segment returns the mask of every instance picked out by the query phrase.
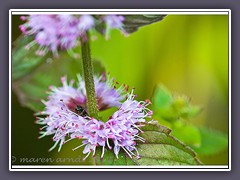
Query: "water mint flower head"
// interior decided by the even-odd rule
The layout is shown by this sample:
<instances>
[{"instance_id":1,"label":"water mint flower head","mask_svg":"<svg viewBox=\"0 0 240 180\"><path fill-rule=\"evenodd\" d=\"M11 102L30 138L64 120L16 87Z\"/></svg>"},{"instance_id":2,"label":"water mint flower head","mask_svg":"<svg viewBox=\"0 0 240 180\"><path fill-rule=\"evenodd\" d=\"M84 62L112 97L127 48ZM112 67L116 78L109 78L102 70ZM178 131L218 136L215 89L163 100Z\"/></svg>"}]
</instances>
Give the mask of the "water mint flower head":
<instances>
[{"instance_id":1,"label":"water mint flower head","mask_svg":"<svg viewBox=\"0 0 240 180\"><path fill-rule=\"evenodd\" d=\"M58 151L60 151L63 144L73 139L81 139L82 143L73 149L74 150L84 146L83 154L86 154L85 159L92 153L93 157L95 155L97 146L102 150L101 158L104 158L104 153L106 148L113 151L117 158L121 149L131 158L134 156L139 159L140 157L136 146L138 141L146 141L138 134L143 133L140 128L146 122L146 118L150 118L153 112L146 107L151 103L148 101L138 101L133 98L137 97L133 93L133 91L128 95L126 100L122 104L118 105L118 109L109 119L106 123L89 116L82 116L75 111L76 104L86 105L86 99L83 87L82 87L84 83L79 75L79 81L77 88L73 87L74 82L73 80L68 83L66 77L61 77L62 86L60 87L51 86L48 98L47 100L42 102L46 105L44 110L37 114L38 116L36 122L37 123L44 126L40 130L40 138L51 135L53 136L54 145L49 150L53 150L58 144L59 146ZM104 98L109 98L104 94L105 88L109 89L108 85L104 85L101 83L106 83L108 79L104 73L102 76L95 78L96 85L102 88L97 88L102 94L103 102L109 102L109 100L104 101ZM110 97L112 92L106 93ZM114 103L110 103L112 106ZM115 95L116 92L112 93Z\"/></svg>"},{"instance_id":2,"label":"water mint flower head","mask_svg":"<svg viewBox=\"0 0 240 180\"><path fill-rule=\"evenodd\" d=\"M109 38L110 30L113 29L119 29L123 34L127 35L126 31L124 30L123 25L124 17L117 15L107 15L101 16L83 15L58 14L60 15L36 15L22 16L21 19L26 22L19 26L22 32L27 36L34 35L34 40L27 45L26 48L29 49L38 43L39 47L36 51L36 54L41 56L45 55L48 51L52 51L53 55L58 57L58 50L67 50L70 55L76 57L76 54L71 50L79 44L79 39L82 39L82 41L87 41L88 39L85 33L96 27L96 22L100 23L104 23L103 27L107 27L102 31L104 31L107 39Z\"/></svg>"},{"instance_id":3,"label":"water mint flower head","mask_svg":"<svg viewBox=\"0 0 240 180\"><path fill-rule=\"evenodd\" d=\"M55 56L58 56L58 49L70 50L75 47L78 43L79 34L79 30L77 28L78 20L75 16L71 15L31 15L27 17L22 17L21 19L26 21L23 25L19 25L22 32L26 35L33 35L34 37L34 41L33 41L27 45L27 48L31 48L33 45L38 44L39 46L38 50L36 52L37 55L45 55L48 51L52 51Z\"/></svg>"},{"instance_id":4,"label":"water mint flower head","mask_svg":"<svg viewBox=\"0 0 240 180\"><path fill-rule=\"evenodd\" d=\"M57 47L59 46L59 42L57 37L58 35L58 30L57 28L58 24L53 15L30 15L30 16L20 18L23 20L27 20L26 24L20 25L20 27L21 31L26 35L34 35L35 40L30 43L25 47L30 49L33 45L38 44L39 46L38 51L37 49L36 54L41 55L47 54L48 50L54 52L52 53L57 54Z\"/></svg>"},{"instance_id":5,"label":"water mint flower head","mask_svg":"<svg viewBox=\"0 0 240 180\"><path fill-rule=\"evenodd\" d=\"M75 150L85 145L83 152L87 156L83 159L85 159L92 153L94 157L97 148L102 149L101 158L104 158L104 153L106 148L113 151L117 158L121 148L131 158L136 155L136 158L140 158L136 145L137 145L137 141L146 141L138 135L144 132L140 128L145 122L147 117L151 117L152 112L146 106L151 103L148 101L143 102L143 101L137 102L134 98L133 91L122 105L109 119L106 123L100 121L95 119L94 118L85 123L83 130L78 130L78 128L74 128L75 132L71 139L78 138L83 139L82 144L72 149Z\"/></svg>"},{"instance_id":6,"label":"water mint flower head","mask_svg":"<svg viewBox=\"0 0 240 180\"><path fill-rule=\"evenodd\" d=\"M117 88L117 87L119 83L114 81L114 78L112 78L107 74L103 73L102 75L98 76L94 76L94 80L96 95L97 103L99 111L100 110L104 110L113 107L119 107L121 106L121 102L124 98L124 91L125 93L124 86L122 85ZM80 75L78 75L79 84L78 85L79 89L81 89L81 90L86 97L85 84L85 83Z\"/></svg>"},{"instance_id":7,"label":"water mint flower head","mask_svg":"<svg viewBox=\"0 0 240 180\"><path fill-rule=\"evenodd\" d=\"M91 117L83 117L79 115L76 109L77 106L80 106L87 111L87 110L85 83L79 74L78 76L78 84L74 87L74 80L71 80L68 84L67 77L61 77L62 86L58 87L54 86L50 86L49 89L47 100L41 100L45 106L44 110L38 113L38 115L36 123L44 125L40 130L40 138L51 135L55 137L52 139L56 142L54 146L50 150L54 149L59 143L59 151L65 141L67 136L72 134L74 138L82 136L82 131L78 130L84 125L81 124L87 120L92 119ZM97 92L98 106L100 110L103 110L115 106L119 107L122 103L120 102L124 97L121 88L117 89L112 86L113 80L103 74L102 76L95 76L95 85ZM74 124L74 126L70 128L69 124ZM77 126L77 130L74 129L75 125ZM79 134L79 136L76 135Z\"/></svg>"}]
</instances>

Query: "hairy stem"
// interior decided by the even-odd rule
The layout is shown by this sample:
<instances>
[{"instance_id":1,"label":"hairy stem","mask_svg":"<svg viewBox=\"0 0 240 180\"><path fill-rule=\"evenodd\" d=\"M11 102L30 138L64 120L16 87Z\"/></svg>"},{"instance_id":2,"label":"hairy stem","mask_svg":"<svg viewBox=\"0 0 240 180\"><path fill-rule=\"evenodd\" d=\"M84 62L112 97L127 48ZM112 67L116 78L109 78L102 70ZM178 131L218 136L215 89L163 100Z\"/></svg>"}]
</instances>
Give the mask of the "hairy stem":
<instances>
[{"instance_id":1,"label":"hairy stem","mask_svg":"<svg viewBox=\"0 0 240 180\"><path fill-rule=\"evenodd\" d=\"M82 57L83 65L83 72L85 81L85 85L87 96L88 112L90 116L97 118L98 116L98 111L96 97L94 82L93 72L93 68L91 56L89 38L89 34L87 33L85 38L81 42Z\"/></svg>"}]
</instances>

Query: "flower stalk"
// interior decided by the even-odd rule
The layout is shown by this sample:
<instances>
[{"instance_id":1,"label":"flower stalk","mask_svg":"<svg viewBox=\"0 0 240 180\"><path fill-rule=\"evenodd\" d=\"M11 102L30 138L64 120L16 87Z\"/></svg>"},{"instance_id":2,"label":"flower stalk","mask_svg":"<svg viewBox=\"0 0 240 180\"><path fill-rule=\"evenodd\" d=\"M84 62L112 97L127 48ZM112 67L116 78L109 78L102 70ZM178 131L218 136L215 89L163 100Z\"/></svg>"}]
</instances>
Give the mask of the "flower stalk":
<instances>
[{"instance_id":1,"label":"flower stalk","mask_svg":"<svg viewBox=\"0 0 240 180\"><path fill-rule=\"evenodd\" d=\"M89 116L93 117L98 118L98 110L96 98L95 88L94 84L93 69L92 61L91 56L89 38L89 34L87 31L86 36L86 40L85 38L81 40L82 61L83 63L83 73L85 81L85 85L87 97L88 111Z\"/></svg>"}]
</instances>

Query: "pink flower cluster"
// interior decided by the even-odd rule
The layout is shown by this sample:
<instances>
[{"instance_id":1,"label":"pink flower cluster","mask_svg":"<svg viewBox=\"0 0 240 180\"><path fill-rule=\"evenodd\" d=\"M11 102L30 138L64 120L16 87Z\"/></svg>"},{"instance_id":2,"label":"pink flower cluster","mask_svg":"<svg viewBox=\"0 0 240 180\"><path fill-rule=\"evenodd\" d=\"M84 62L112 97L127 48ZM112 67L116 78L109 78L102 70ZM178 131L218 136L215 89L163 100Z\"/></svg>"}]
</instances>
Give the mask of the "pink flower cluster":
<instances>
[{"instance_id":1,"label":"pink flower cluster","mask_svg":"<svg viewBox=\"0 0 240 180\"><path fill-rule=\"evenodd\" d=\"M49 135L53 135L54 146L50 150L54 149L58 145L60 150L63 144L73 139L82 139L81 144L73 149L74 150L84 146L83 154L86 154L85 160L91 153L95 156L96 148L99 147L102 149L102 158L106 149L113 150L113 151L117 158L121 148L124 150L131 159L133 155L140 159L140 156L136 147L137 140L144 142L144 139L139 135L142 131L139 129L145 123L146 119L151 117L152 113L153 112L146 107L151 103L148 101L138 101L134 99L135 97L133 91L127 95L127 99L122 103L120 97L123 97L119 91L109 86L106 79L102 77L101 78L95 78L96 87L99 86L102 88L96 88L96 91L100 91L102 92L96 95L102 99L103 106L99 105L99 107L110 107L117 106L118 110L110 117L106 123L103 122L87 115L83 116L79 115L75 110L76 105L84 106L87 110L85 92L82 87L82 81L79 76L79 81L78 88L73 88L73 81L67 84L66 78L62 78L63 86L59 88L55 87L51 87L51 91L47 101L42 101L46 106L45 110L39 113L38 112L37 123L43 125L40 132L41 134L40 138ZM107 101L103 101L106 97ZM102 78L106 81L103 81Z\"/></svg>"},{"instance_id":2,"label":"pink flower cluster","mask_svg":"<svg viewBox=\"0 0 240 180\"><path fill-rule=\"evenodd\" d=\"M21 19L26 22L20 26L21 31L26 35L34 35L34 40L25 47L30 48L36 44L40 45L39 46L38 51L37 49L36 54L41 56L45 55L48 51L52 51L55 56L58 56L58 49L67 50L69 54L74 55L72 48L76 47L79 43L80 37L83 41L87 40L86 32L94 28L97 24L102 23L106 23L106 38L110 37L109 36L109 30L114 28L120 30L125 33L123 26L124 17L116 15L106 15L101 18L97 18L91 15L81 15L81 16L66 14L52 15L48 15L42 14L44 15L36 15L22 16Z\"/></svg>"}]
</instances>

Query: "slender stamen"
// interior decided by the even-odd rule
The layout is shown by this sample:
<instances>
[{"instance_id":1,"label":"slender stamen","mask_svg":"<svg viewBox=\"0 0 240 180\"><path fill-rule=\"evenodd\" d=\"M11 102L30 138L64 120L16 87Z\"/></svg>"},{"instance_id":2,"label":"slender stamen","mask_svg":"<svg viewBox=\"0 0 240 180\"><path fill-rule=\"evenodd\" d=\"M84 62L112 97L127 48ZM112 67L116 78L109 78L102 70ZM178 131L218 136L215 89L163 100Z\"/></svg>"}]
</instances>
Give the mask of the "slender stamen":
<instances>
[{"instance_id":1,"label":"slender stamen","mask_svg":"<svg viewBox=\"0 0 240 180\"><path fill-rule=\"evenodd\" d=\"M96 150L96 146L94 146L93 151L93 157L95 154Z\"/></svg>"},{"instance_id":2,"label":"slender stamen","mask_svg":"<svg viewBox=\"0 0 240 180\"><path fill-rule=\"evenodd\" d=\"M43 132L43 134L42 135L38 137L40 139L46 136L47 134L48 136L48 132ZM40 133L41 133L41 132L40 131Z\"/></svg>"},{"instance_id":3,"label":"slender stamen","mask_svg":"<svg viewBox=\"0 0 240 180\"><path fill-rule=\"evenodd\" d=\"M129 156L132 160L132 157L128 151L126 151L128 150L123 147L125 146L121 146Z\"/></svg>"},{"instance_id":4,"label":"slender stamen","mask_svg":"<svg viewBox=\"0 0 240 180\"><path fill-rule=\"evenodd\" d=\"M64 144L74 139L76 138L71 138L65 141L64 140Z\"/></svg>"},{"instance_id":5,"label":"slender stamen","mask_svg":"<svg viewBox=\"0 0 240 180\"><path fill-rule=\"evenodd\" d=\"M133 152L128 149L128 147L125 148L125 149L134 156L136 156Z\"/></svg>"},{"instance_id":6,"label":"slender stamen","mask_svg":"<svg viewBox=\"0 0 240 180\"><path fill-rule=\"evenodd\" d=\"M105 145L104 147L103 145L102 150L101 158L103 158L104 154Z\"/></svg>"},{"instance_id":7,"label":"slender stamen","mask_svg":"<svg viewBox=\"0 0 240 180\"><path fill-rule=\"evenodd\" d=\"M48 125L46 125L42 127L39 129L42 130L48 127Z\"/></svg>"},{"instance_id":8,"label":"slender stamen","mask_svg":"<svg viewBox=\"0 0 240 180\"><path fill-rule=\"evenodd\" d=\"M61 149L64 142L64 139L61 139L60 145L59 146L58 151L59 153Z\"/></svg>"},{"instance_id":9,"label":"slender stamen","mask_svg":"<svg viewBox=\"0 0 240 180\"><path fill-rule=\"evenodd\" d=\"M72 149L74 151L79 148L87 144L86 142L85 144L83 144Z\"/></svg>"},{"instance_id":10,"label":"slender stamen","mask_svg":"<svg viewBox=\"0 0 240 180\"><path fill-rule=\"evenodd\" d=\"M136 135L132 135L135 137L139 138L140 141L140 139L144 141L146 140L140 136Z\"/></svg>"},{"instance_id":11,"label":"slender stamen","mask_svg":"<svg viewBox=\"0 0 240 180\"><path fill-rule=\"evenodd\" d=\"M89 153L85 156L86 157L82 159L85 161L86 160L89 155L90 155L91 151L89 151Z\"/></svg>"},{"instance_id":12,"label":"slender stamen","mask_svg":"<svg viewBox=\"0 0 240 180\"><path fill-rule=\"evenodd\" d=\"M107 140L107 146L110 148L108 149L112 149L113 148L109 145L109 141L107 137L106 142Z\"/></svg>"},{"instance_id":13,"label":"slender stamen","mask_svg":"<svg viewBox=\"0 0 240 180\"><path fill-rule=\"evenodd\" d=\"M47 151L51 151L56 147L60 140L56 141L55 144Z\"/></svg>"},{"instance_id":14,"label":"slender stamen","mask_svg":"<svg viewBox=\"0 0 240 180\"><path fill-rule=\"evenodd\" d=\"M36 44L36 43L37 42L33 41L29 43L24 47L27 49L28 50Z\"/></svg>"}]
</instances>

